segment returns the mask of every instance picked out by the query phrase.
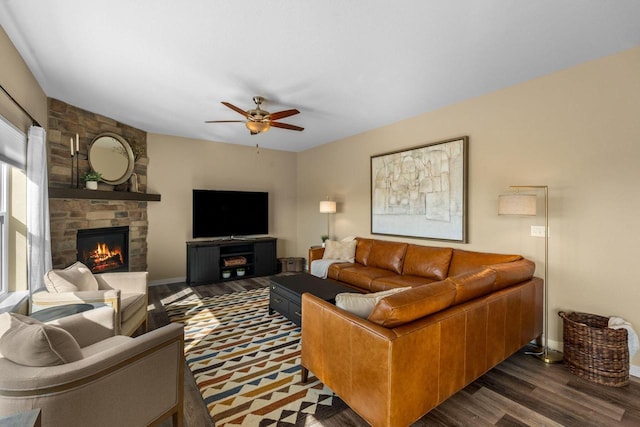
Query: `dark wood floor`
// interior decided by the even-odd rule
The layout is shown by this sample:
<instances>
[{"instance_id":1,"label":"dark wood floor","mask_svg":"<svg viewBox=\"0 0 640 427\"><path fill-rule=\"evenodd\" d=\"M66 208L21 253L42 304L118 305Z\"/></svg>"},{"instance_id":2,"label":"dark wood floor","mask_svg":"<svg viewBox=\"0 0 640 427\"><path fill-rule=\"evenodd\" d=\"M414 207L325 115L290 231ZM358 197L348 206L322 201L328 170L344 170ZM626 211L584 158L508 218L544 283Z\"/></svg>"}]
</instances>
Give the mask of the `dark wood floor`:
<instances>
[{"instance_id":1,"label":"dark wood floor","mask_svg":"<svg viewBox=\"0 0 640 427\"><path fill-rule=\"evenodd\" d=\"M521 352L514 355L449 399L418 421L414 426L633 426L640 426L640 380L632 377L629 387L613 388L594 384L569 373L563 364L547 365ZM264 281L245 280L195 287L190 287L185 284L159 285L150 287L150 301L149 328L153 329L169 323L162 301L173 300L197 296L204 297L245 290L265 286ZM190 371L186 367L185 378L185 427L205 427L213 425ZM365 422L351 410L345 410L330 419L310 425L319 426L367 426ZM170 420L161 425L170 426Z\"/></svg>"}]
</instances>

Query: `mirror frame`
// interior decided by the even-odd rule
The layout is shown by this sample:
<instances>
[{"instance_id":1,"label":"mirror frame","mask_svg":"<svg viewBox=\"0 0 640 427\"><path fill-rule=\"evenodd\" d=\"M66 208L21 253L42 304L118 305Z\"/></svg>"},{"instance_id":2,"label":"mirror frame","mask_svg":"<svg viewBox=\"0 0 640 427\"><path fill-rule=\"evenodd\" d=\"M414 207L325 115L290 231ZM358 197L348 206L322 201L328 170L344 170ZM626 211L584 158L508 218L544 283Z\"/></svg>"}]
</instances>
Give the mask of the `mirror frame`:
<instances>
[{"instance_id":1,"label":"mirror frame","mask_svg":"<svg viewBox=\"0 0 640 427\"><path fill-rule=\"evenodd\" d=\"M93 171L100 172L94 166L91 160L91 151L95 143L102 138L106 137L114 139L119 142L126 153L128 162L127 168L122 176L114 180L102 179L100 180L108 184L115 185L121 184L127 181L132 174L135 166L135 160L133 152L128 142L121 136L117 134L109 132L105 132L98 135L92 140L88 150L88 161Z\"/></svg>"}]
</instances>

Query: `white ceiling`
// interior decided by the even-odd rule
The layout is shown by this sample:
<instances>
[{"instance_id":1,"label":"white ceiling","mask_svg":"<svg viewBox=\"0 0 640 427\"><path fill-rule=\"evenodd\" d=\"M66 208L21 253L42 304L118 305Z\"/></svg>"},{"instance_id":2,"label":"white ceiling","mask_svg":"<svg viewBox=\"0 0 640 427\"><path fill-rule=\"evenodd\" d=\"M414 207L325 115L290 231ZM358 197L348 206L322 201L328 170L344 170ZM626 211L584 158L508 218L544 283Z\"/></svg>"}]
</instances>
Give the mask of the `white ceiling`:
<instances>
[{"instance_id":1,"label":"white ceiling","mask_svg":"<svg viewBox=\"0 0 640 427\"><path fill-rule=\"evenodd\" d=\"M47 95L150 132L293 151L300 151L378 127L635 46L640 45L640 0L333 0L313 1L293 0L251 1L223 0L55 0L0 0L0 22ZM246 110L254 106L252 96L261 94L268 100L262 107L273 112L297 107L302 113L279 121L305 127L303 132L275 129L252 137L242 123L205 124L204 120L235 120L243 117L219 103L225 100Z\"/></svg>"}]
</instances>

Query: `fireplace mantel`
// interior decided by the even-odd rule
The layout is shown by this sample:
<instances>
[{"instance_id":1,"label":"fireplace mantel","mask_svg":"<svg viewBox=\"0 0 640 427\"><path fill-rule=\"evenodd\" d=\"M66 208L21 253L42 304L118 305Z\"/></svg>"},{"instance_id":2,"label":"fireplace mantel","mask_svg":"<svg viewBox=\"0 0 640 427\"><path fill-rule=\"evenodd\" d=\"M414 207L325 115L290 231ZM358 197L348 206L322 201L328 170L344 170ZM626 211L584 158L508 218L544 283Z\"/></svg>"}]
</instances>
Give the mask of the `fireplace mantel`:
<instances>
[{"instance_id":1,"label":"fireplace mantel","mask_svg":"<svg viewBox=\"0 0 640 427\"><path fill-rule=\"evenodd\" d=\"M123 200L146 201L161 201L161 194L128 192L116 191L88 190L80 188L67 188L49 187L49 198L72 199L87 199L110 200Z\"/></svg>"}]
</instances>

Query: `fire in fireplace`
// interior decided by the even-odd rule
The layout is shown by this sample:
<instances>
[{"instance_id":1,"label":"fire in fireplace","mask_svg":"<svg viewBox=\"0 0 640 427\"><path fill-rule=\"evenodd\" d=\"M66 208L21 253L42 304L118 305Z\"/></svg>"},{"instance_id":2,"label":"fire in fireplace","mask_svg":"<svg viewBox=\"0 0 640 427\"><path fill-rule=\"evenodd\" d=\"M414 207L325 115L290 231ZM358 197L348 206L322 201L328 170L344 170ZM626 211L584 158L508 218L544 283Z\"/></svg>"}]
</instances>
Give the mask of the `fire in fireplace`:
<instances>
[{"instance_id":1,"label":"fire in fireplace","mask_svg":"<svg viewBox=\"0 0 640 427\"><path fill-rule=\"evenodd\" d=\"M108 271L128 271L129 267L128 259L129 227L106 227L108 228L88 229L78 230L77 237L77 259L88 267L95 273L100 273Z\"/></svg>"}]
</instances>

